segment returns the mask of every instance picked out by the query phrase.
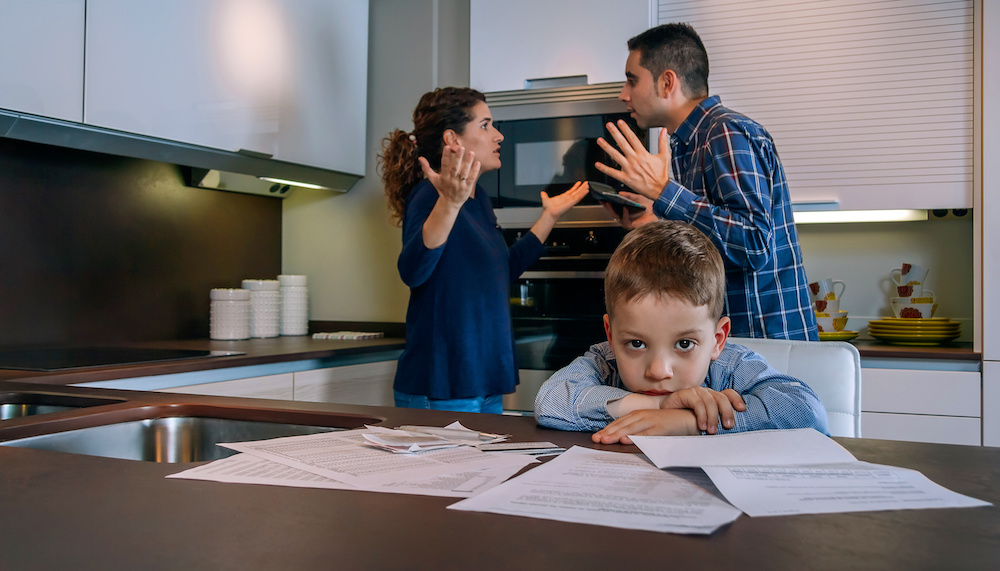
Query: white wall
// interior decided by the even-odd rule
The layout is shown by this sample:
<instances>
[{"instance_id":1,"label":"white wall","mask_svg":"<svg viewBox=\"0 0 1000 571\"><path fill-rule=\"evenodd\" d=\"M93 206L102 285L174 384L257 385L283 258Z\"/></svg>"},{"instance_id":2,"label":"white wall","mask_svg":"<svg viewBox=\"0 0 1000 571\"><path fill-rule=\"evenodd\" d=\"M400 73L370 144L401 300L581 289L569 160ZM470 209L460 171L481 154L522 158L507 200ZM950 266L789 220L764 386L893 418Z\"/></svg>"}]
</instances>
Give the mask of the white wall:
<instances>
[{"instance_id":1,"label":"white wall","mask_svg":"<svg viewBox=\"0 0 1000 571\"><path fill-rule=\"evenodd\" d=\"M381 147L381 141L393 128L412 129L412 111L421 95L437 86L468 85L468 0L374 0L370 3L367 153L366 176L344 195L297 188L283 203L283 272L309 275L310 318L314 320L378 321L403 322L409 293L398 277L396 259L400 250L400 230L391 224L383 188L376 171L376 156ZM356 136L345 132L344 137Z\"/></svg>"}]
</instances>

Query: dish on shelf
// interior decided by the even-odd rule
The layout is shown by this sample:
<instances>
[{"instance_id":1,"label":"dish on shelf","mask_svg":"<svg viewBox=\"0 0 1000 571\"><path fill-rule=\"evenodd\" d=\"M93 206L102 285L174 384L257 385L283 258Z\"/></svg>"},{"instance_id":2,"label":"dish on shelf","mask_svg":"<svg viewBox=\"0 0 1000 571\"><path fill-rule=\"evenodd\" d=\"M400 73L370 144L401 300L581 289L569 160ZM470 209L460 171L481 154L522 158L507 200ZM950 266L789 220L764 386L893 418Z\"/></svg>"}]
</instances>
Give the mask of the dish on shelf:
<instances>
[{"instance_id":1,"label":"dish on shelf","mask_svg":"<svg viewBox=\"0 0 1000 571\"><path fill-rule=\"evenodd\" d=\"M932 333L892 333L873 331L869 329L870 335L874 338L894 344L903 345L928 346L938 345L952 341L956 339L960 336L960 332Z\"/></svg>"},{"instance_id":2,"label":"dish on shelf","mask_svg":"<svg viewBox=\"0 0 1000 571\"><path fill-rule=\"evenodd\" d=\"M886 325L869 322L869 330L874 331L883 331L889 333L937 333L960 332L960 324L951 325L933 326L913 326L891 325Z\"/></svg>"},{"instance_id":3,"label":"dish on shelf","mask_svg":"<svg viewBox=\"0 0 1000 571\"><path fill-rule=\"evenodd\" d=\"M846 341L858 337L859 332L855 331L845 331L819 332L819 337L820 341Z\"/></svg>"},{"instance_id":4,"label":"dish on shelf","mask_svg":"<svg viewBox=\"0 0 1000 571\"><path fill-rule=\"evenodd\" d=\"M868 331L881 331L887 333L958 333L963 325L957 321L953 321L947 318L921 319L890 318L876 319L868 322Z\"/></svg>"}]
</instances>

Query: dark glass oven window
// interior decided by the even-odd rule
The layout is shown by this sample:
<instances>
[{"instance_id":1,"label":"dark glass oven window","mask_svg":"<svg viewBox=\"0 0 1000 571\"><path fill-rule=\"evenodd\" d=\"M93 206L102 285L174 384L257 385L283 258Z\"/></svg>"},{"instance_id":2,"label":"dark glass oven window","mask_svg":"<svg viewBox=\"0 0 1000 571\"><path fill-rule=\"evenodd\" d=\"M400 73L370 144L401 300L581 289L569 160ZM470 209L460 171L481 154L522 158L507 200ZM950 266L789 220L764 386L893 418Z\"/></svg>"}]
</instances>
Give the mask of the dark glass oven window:
<instances>
[{"instance_id":1,"label":"dark glass oven window","mask_svg":"<svg viewBox=\"0 0 1000 571\"><path fill-rule=\"evenodd\" d=\"M541 206L539 194L542 190L553 196L565 191L577 180L591 180L605 183L617 189L624 188L621 184L599 172L594 166L595 162L611 163L610 159L596 142L599 137L606 136L605 123L624 119L647 145L648 131L639 130L627 113L556 118L498 121L496 125L506 139L501 145L501 170L482 176L480 182L497 207ZM587 196L581 204L597 204Z\"/></svg>"}]
</instances>

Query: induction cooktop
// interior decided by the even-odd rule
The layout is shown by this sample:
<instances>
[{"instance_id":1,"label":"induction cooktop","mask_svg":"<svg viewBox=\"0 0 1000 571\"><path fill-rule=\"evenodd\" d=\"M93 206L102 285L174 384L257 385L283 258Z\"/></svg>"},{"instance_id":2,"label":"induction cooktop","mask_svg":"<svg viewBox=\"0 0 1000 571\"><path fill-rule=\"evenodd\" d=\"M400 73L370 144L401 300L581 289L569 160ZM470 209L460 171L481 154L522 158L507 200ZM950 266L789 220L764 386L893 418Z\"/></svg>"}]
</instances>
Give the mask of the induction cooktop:
<instances>
[{"instance_id":1,"label":"induction cooktop","mask_svg":"<svg viewBox=\"0 0 1000 571\"><path fill-rule=\"evenodd\" d=\"M237 351L219 351L183 349L121 347L60 347L56 348L21 349L0 351L0 369L10 369L34 371L55 371L81 368L138 364L156 362L207 358L245 354Z\"/></svg>"}]
</instances>

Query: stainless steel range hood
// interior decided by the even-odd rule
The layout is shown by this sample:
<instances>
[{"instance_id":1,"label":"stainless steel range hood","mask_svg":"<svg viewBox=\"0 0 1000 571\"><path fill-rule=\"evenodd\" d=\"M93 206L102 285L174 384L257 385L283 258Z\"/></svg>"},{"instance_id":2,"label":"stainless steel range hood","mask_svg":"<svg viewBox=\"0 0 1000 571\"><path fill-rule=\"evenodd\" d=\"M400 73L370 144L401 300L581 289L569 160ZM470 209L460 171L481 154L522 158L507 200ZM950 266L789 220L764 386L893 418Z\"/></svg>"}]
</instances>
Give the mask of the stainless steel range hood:
<instances>
[{"instance_id":1,"label":"stainless steel range hood","mask_svg":"<svg viewBox=\"0 0 1000 571\"><path fill-rule=\"evenodd\" d=\"M598 84L540 88L485 93L494 120L510 120L576 116L625 112L625 105L617 99L624 82L611 82Z\"/></svg>"},{"instance_id":2,"label":"stainless steel range hood","mask_svg":"<svg viewBox=\"0 0 1000 571\"><path fill-rule=\"evenodd\" d=\"M259 181L260 177L305 183L340 192L346 192L362 176L276 160L257 153L232 152L49 118L0 110L0 136L13 139L121 156L158 161L192 168L194 175L190 184L208 188L281 197L287 196L288 182L284 183L285 192L272 192L273 182ZM213 181L222 181L223 187L212 186Z\"/></svg>"}]
</instances>

